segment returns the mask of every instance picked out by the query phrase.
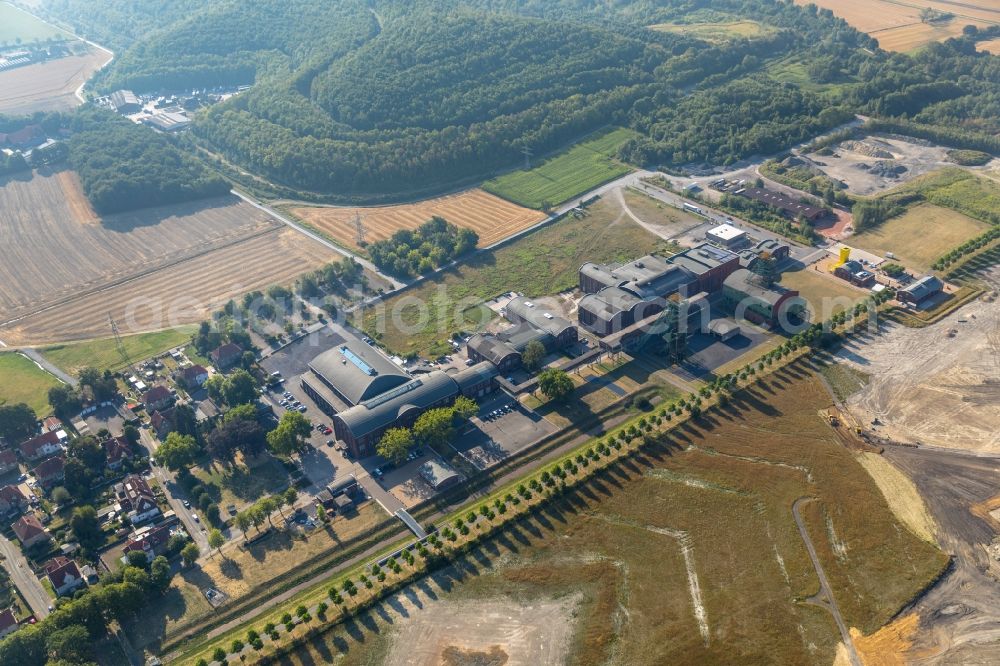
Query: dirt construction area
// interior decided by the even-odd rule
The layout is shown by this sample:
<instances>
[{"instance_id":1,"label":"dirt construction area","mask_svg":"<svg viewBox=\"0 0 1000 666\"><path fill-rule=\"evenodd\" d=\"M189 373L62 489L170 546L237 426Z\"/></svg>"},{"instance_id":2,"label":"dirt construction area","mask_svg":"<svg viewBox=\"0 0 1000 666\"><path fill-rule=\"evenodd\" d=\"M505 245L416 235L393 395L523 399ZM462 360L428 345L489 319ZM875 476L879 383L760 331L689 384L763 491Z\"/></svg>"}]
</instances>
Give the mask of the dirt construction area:
<instances>
[{"instance_id":1,"label":"dirt construction area","mask_svg":"<svg viewBox=\"0 0 1000 666\"><path fill-rule=\"evenodd\" d=\"M1000 458L971 454L965 452L888 446L884 456L913 480L939 527L936 535L944 551L954 557L953 565L940 581L908 609L919 617L919 627L912 620L912 613L907 614L878 633L898 631L897 640L882 644L880 659L866 662L876 664L996 664L1000 648L1000 549L996 546L1000 523L988 510L999 505L997 494L1000 489Z\"/></svg>"},{"instance_id":2,"label":"dirt construction area","mask_svg":"<svg viewBox=\"0 0 1000 666\"><path fill-rule=\"evenodd\" d=\"M389 238L395 232L402 229L415 229L435 215L457 226L471 229L479 235L479 247L486 247L543 221L547 216L542 212L525 208L478 189L474 189L417 203L363 208L335 207L284 207L288 212L326 235L343 246L359 251L356 220L360 214L364 232L364 240L369 243Z\"/></svg>"},{"instance_id":3,"label":"dirt construction area","mask_svg":"<svg viewBox=\"0 0 1000 666\"><path fill-rule=\"evenodd\" d=\"M7 211L0 222L0 340L9 345L36 344L109 335L108 313L115 317L124 335L200 321L209 311L246 291L292 281L296 276L335 258L335 253L293 231L246 204L226 197L99 218L91 209L73 172L64 171L0 180L0 210Z\"/></svg>"},{"instance_id":4,"label":"dirt construction area","mask_svg":"<svg viewBox=\"0 0 1000 666\"><path fill-rule=\"evenodd\" d=\"M576 599L570 596L557 601L551 600L537 601L527 604L505 598L485 600L433 602L414 615L398 624L392 646L385 662L386 666L499 666L511 664L557 665L565 662L574 628L573 615Z\"/></svg>"},{"instance_id":5,"label":"dirt construction area","mask_svg":"<svg viewBox=\"0 0 1000 666\"><path fill-rule=\"evenodd\" d=\"M867 386L848 400L848 407L862 423L869 423L876 417L883 423L876 430L893 439L951 448L960 448L985 453L1000 453L1000 339L1000 308L997 303L974 300L936 324L918 330L888 323L893 329L858 346L845 349L838 356L870 377ZM1000 284L1000 268L994 268L992 279Z\"/></svg>"},{"instance_id":6,"label":"dirt construction area","mask_svg":"<svg viewBox=\"0 0 1000 666\"><path fill-rule=\"evenodd\" d=\"M903 184L918 176L955 164L947 158L947 149L915 139L905 140L897 137L869 136L859 140L843 142L832 147L833 155L808 154L804 156L831 178L846 183L848 192L859 195L874 195Z\"/></svg>"},{"instance_id":7,"label":"dirt construction area","mask_svg":"<svg viewBox=\"0 0 1000 666\"><path fill-rule=\"evenodd\" d=\"M111 54L91 47L83 53L0 72L0 113L11 115L28 115L36 112L61 111L75 108L80 102L74 93L92 74L110 60Z\"/></svg>"}]
</instances>

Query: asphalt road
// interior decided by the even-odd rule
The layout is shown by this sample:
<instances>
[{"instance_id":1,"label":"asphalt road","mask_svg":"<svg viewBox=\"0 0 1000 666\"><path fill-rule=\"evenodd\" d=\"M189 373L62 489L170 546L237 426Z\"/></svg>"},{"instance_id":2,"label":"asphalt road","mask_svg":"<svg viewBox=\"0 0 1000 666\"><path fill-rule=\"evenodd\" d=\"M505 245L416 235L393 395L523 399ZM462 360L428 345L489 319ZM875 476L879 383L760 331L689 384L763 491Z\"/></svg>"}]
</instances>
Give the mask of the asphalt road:
<instances>
[{"instance_id":1,"label":"asphalt road","mask_svg":"<svg viewBox=\"0 0 1000 666\"><path fill-rule=\"evenodd\" d=\"M48 607L54 602L48 594L32 571L18 544L12 543L0 534L0 552L4 559L4 565L10 575L11 579L30 606L36 617L40 620L48 615Z\"/></svg>"},{"instance_id":2,"label":"asphalt road","mask_svg":"<svg viewBox=\"0 0 1000 666\"><path fill-rule=\"evenodd\" d=\"M176 490L180 490L180 486L176 481L174 475L160 465L151 466L153 475L163 489L168 502L204 556L208 555L210 550L205 529L201 522L194 520L195 510L184 508L182 499L176 496ZM155 452L158 445L147 429L140 429L140 443L148 450L151 457L155 456Z\"/></svg>"},{"instance_id":3,"label":"asphalt road","mask_svg":"<svg viewBox=\"0 0 1000 666\"><path fill-rule=\"evenodd\" d=\"M804 542L820 583L820 592L807 601L827 609L833 617L837 625L847 649L849 657L853 666L863 666L857 654L852 640L832 593L831 588L799 511L799 507L803 502L813 501L811 497L802 497L795 501L792 508L793 516L801 536Z\"/></svg>"}]
</instances>

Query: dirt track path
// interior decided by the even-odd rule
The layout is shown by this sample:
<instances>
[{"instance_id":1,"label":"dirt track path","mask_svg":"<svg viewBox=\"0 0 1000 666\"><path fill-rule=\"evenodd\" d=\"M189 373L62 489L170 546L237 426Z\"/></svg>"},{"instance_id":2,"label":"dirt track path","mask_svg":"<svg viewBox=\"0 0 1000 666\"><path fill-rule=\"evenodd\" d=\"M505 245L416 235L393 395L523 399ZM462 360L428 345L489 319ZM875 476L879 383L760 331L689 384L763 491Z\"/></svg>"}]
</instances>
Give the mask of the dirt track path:
<instances>
[{"instance_id":1,"label":"dirt track path","mask_svg":"<svg viewBox=\"0 0 1000 666\"><path fill-rule=\"evenodd\" d=\"M799 511L800 505L805 502L812 501L812 497L802 497L795 501L792 508L793 516L801 536L804 542L820 583L820 590L818 594L808 600L811 603L827 609L833 617L841 634L843 642L847 649L850 660L853 666L862 666L847 628L832 593L831 588Z\"/></svg>"}]
</instances>

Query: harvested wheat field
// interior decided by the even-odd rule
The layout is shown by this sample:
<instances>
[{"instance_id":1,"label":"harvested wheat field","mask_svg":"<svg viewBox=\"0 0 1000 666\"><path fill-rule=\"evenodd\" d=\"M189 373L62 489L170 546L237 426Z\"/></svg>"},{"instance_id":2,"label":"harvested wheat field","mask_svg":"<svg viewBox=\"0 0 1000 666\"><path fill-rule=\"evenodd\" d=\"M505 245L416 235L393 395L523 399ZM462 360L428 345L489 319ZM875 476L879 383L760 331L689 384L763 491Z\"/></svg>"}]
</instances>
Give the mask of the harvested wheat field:
<instances>
[{"instance_id":1,"label":"harvested wheat field","mask_svg":"<svg viewBox=\"0 0 1000 666\"><path fill-rule=\"evenodd\" d=\"M74 93L91 75L111 59L111 55L104 51L91 48L78 55L73 55L45 62L12 69L0 73L0 113L12 115L26 115L41 111L61 111L71 109L81 103Z\"/></svg>"},{"instance_id":2,"label":"harvested wheat field","mask_svg":"<svg viewBox=\"0 0 1000 666\"><path fill-rule=\"evenodd\" d=\"M111 310L125 333L141 332L196 321L211 307L245 290L287 281L335 257L332 251L286 228L262 212L230 196L100 218L92 211L72 171L37 173L31 178L0 179L0 209L8 212L0 221L0 339L7 344L33 344L79 339L108 334L107 314ZM125 309L130 299L136 299L132 314Z\"/></svg>"},{"instance_id":3,"label":"harvested wheat field","mask_svg":"<svg viewBox=\"0 0 1000 666\"><path fill-rule=\"evenodd\" d=\"M941 41L961 34L964 26L970 24L980 27L1000 23L1000 4L994 0L974 0L970 2L956 3L940 0L908 0L904 3L891 0L794 0L799 5L813 4L831 10L835 15L844 19L852 26L878 40L880 47L886 50L903 52L910 51L935 41ZM920 11L928 7L943 13L950 13L954 17L950 20L933 23L921 22Z\"/></svg>"},{"instance_id":4,"label":"harvested wheat field","mask_svg":"<svg viewBox=\"0 0 1000 666\"><path fill-rule=\"evenodd\" d=\"M525 208L478 189L474 189L416 203L362 208L334 207L287 207L288 212L326 235L341 245L358 251L355 217L361 215L367 243L389 238L395 232L402 229L414 229L434 216L439 216L457 226L471 229L479 235L479 247L486 247L534 225L546 218L544 213Z\"/></svg>"},{"instance_id":5,"label":"harvested wheat field","mask_svg":"<svg viewBox=\"0 0 1000 666\"><path fill-rule=\"evenodd\" d=\"M977 48L979 51L986 52L996 55L1000 55L1000 37L995 39L989 40L977 43Z\"/></svg>"}]
</instances>

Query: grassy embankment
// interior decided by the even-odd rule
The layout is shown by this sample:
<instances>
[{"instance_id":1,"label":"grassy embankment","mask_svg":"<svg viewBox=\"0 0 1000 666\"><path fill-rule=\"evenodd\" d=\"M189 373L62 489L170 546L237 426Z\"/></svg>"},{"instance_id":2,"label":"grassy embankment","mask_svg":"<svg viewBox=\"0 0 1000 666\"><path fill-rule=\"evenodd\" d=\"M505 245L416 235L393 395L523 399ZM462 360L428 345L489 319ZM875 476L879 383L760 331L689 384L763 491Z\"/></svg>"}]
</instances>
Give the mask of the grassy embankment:
<instances>
[{"instance_id":1,"label":"grassy embankment","mask_svg":"<svg viewBox=\"0 0 1000 666\"><path fill-rule=\"evenodd\" d=\"M29 405L39 417L49 414L51 409L48 403L48 389L62 384L57 378L40 368L31 360L17 353L0 353L0 404L7 403L11 404L24 403Z\"/></svg>"},{"instance_id":2,"label":"grassy embankment","mask_svg":"<svg viewBox=\"0 0 1000 666\"><path fill-rule=\"evenodd\" d=\"M570 148L532 169L512 172L484 182L481 189L529 208L542 209L560 204L631 171L632 167L622 163L615 158L616 151L624 142L638 135L633 130L617 128L579 142Z\"/></svg>"},{"instance_id":3,"label":"grassy embankment","mask_svg":"<svg viewBox=\"0 0 1000 666\"><path fill-rule=\"evenodd\" d=\"M43 356L56 366L71 374L76 374L81 368L92 367L102 370L108 369L114 371L121 370L125 365L118 352L114 338L102 338L81 342L52 345L41 349ZM190 341L192 333L197 329L193 326L184 326L178 328L149 333L126 336L121 338L130 359L134 362L152 357L174 347L181 346Z\"/></svg>"}]
</instances>

